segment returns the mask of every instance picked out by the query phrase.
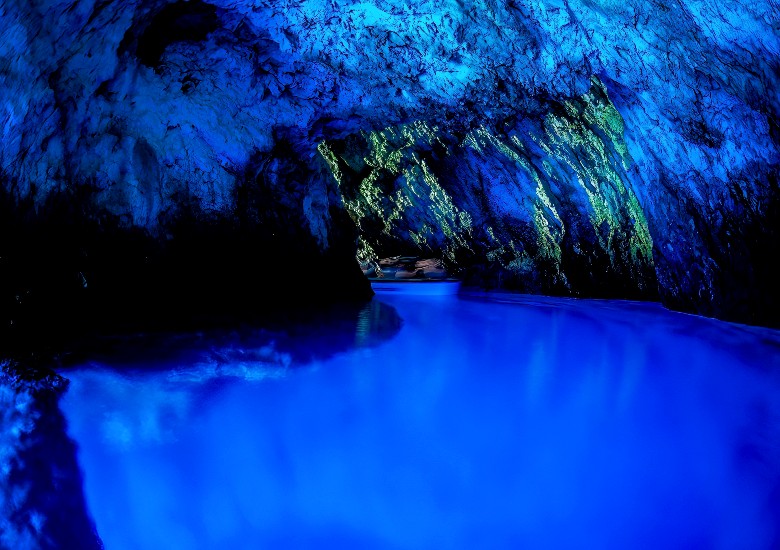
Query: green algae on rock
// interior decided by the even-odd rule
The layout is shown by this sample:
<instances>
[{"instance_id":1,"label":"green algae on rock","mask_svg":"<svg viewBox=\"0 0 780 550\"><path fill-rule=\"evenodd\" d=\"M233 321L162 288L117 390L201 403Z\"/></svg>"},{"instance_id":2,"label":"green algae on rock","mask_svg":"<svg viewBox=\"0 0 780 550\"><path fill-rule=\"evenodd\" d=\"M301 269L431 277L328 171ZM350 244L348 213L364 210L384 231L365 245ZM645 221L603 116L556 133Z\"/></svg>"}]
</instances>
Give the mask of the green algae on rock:
<instances>
[{"instance_id":1,"label":"green algae on rock","mask_svg":"<svg viewBox=\"0 0 780 550\"><path fill-rule=\"evenodd\" d=\"M590 92L562 104L550 103L540 122L526 119L518 112L515 124L500 132L482 125L462 135L422 121L353 136L338 142L323 142L318 146L340 188L348 212L360 231L361 260L371 259L371 254L436 254L473 282L487 286L556 294L653 297L655 293L652 239L630 175L633 163L623 138L623 123L600 80L594 78Z\"/></svg>"}]
</instances>

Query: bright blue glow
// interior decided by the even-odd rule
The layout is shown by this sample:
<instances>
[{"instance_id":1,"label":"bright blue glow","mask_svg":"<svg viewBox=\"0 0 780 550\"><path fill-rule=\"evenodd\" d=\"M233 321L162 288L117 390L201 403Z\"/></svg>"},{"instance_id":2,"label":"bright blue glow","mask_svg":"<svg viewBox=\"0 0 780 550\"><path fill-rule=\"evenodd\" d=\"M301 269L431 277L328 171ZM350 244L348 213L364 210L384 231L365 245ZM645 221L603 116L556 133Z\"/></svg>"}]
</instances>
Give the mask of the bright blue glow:
<instances>
[{"instance_id":1,"label":"bright blue glow","mask_svg":"<svg viewBox=\"0 0 780 550\"><path fill-rule=\"evenodd\" d=\"M172 365L153 371L113 371L95 364L67 373L73 384L62 404L84 468L86 498L107 549L196 548L766 548L780 540L780 333L667 312L656 305L529 298L484 299L447 296L414 296L394 293L376 298L396 308L405 323L396 337L373 348L359 348L299 367Z\"/></svg>"}]
</instances>

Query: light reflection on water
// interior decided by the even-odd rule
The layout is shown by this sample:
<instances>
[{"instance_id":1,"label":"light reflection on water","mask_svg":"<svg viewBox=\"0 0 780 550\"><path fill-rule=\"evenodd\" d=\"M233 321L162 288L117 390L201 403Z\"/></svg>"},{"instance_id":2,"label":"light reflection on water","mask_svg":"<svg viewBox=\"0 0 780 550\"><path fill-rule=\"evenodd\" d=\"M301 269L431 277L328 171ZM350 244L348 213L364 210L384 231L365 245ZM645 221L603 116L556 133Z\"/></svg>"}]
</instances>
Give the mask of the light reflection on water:
<instances>
[{"instance_id":1,"label":"light reflection on water","mask_svg":"<svg viewBox=\"0 0 780 550\"><path fill-rule=\"evenodd\" d=\"M221 367L175 363L152 371L86 366L65 374L73 381L63 405L84 471L87 501L107 550L129 548L766 548L780 540L780 334L666 312L656 305L521 298L491 300L393 295L377 298L397 310L404 323L396 336L373 347L359 347L379 325L377 310L364 312L352 326L356 347L299 361Z\"/></svg>"}]
</instances>

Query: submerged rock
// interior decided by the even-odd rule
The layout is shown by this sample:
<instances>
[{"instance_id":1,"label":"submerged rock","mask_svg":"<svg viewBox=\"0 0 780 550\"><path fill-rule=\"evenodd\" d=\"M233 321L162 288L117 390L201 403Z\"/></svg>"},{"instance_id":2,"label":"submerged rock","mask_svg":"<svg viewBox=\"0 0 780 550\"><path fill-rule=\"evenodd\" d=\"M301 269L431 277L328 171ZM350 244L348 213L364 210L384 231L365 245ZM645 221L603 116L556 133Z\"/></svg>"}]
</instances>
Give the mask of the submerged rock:
<instances>
[{"instance_id":1,"label":"submerged rock","mask_svg":"<svg viewBox=\"0 0 780 550\"><path fill-rule=\"evenodd\" d=\"M16 362L0 361L0 514L0 547L33 549L64 548L97 549L103 546L96 532L94 524L87 511L82 488L82 475L76 460L76 446L66 433L65 421L58 407L58 401L67 386L67 382L51 370L43 367L26 368Z\"/></svg>"}]
</instances>

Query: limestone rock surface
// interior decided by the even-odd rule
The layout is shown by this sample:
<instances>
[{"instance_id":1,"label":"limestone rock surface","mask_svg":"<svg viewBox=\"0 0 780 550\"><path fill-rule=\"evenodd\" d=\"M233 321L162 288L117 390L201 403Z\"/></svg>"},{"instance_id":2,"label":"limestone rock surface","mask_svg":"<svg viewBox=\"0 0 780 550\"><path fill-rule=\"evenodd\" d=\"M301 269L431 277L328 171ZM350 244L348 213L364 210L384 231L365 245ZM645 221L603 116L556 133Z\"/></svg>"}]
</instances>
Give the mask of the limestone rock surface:
<instances>
[{"instance_id":1,"label":"limestone rock surface","mask_svg":"<svg viewBox=\"0 0 780 550\"><path fill-rule=\"evenodd\" d=\"M774 258L779 249L780 17L776 1L630 0L395 1L265 0L6 0L0 3L0 168L3 207L2 274L4 323L24 315L21 304L72 295L67 309L97 288L157 289L151 302L184 284L177 308L197 289L219 304L225 289L246 289L259 279L272 288L299 272L331 273L343 296L369 293L352 258L360 235L360 255L440 255L476 284L577 296L658 297L668 306L737 321L778 325L780 302ZM250 269L255 253L267 260L261 270ZM307 281L299 276L285 293ZM37 247L49 260L28 252ZM269 290L256 291L259 304Z\"/></svg>"}]
</instances>

